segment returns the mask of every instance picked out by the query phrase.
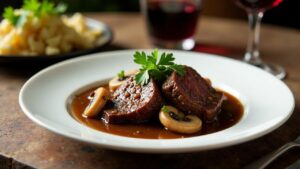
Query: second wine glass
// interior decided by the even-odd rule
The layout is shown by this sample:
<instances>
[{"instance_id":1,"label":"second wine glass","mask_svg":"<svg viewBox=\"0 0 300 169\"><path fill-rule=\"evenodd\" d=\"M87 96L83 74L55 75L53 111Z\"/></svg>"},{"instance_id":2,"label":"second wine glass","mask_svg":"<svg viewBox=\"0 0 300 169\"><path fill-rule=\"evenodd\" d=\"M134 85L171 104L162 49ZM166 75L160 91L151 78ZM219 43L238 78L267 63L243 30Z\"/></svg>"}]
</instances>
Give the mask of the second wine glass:
<instances>
[{"instance_id":1,"label":"second wine glass","mask_svg":"<svg viewBox=\"0 0 300 169\"><path fill-rule=\"evenodd\" d=\"M286 72L285 71L281 66L273 64L263 62L260 56L259 48L260 38L260 30L261 20L266 10L277 6L283 1L281 0L234 0L238 6L239 6L246 10L248 15L249 25L250 29L249 38L247 49L247 50L244 57L244 61L251 64L261 68L272 74L277 77L277 78L282 79L286 76Z\"/></svg>"}]
</instances>

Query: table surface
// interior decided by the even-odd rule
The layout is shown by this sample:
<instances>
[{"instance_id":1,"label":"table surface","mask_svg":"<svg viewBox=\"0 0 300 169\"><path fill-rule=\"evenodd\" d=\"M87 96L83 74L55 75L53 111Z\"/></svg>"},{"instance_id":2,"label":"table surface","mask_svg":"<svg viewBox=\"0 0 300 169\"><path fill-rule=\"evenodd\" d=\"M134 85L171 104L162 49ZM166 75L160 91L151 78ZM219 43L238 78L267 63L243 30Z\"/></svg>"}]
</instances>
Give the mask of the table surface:
<instances>
[{"instance_id":1,"label":"table surface","mask_svg":"<svg viewBox=\"0 0 300 169\"><path fill-rule=\"evenodd\" d=\"M262 26L261 54L264 60L281 64L289 74L284 81L290 88L294 94L296 102L296 106L293 114L289 120L283 125L274 131L260 138L242 144L220 149L194 153L178 154L143 154L123 152L104 149L69 139L53 133L39 126L28 119L21 110L18 103L18 96L20 89L27 79L43 67L43 65L34 66L31 64L13 64L1 63L0 70L0 168L8 168L12 166L30 166L36 168L78 169L79 168L91 169L96 167L112 169L121 168L209 168L239 168L248 164L254 160L259 158L288 142L294 140L300 133L300 44L300 31L291 29L283 28L267 25ZM202 17L200 20L196 37L198 44L197 50L221 54L227 57L232 57L241 59L246 45L248 29L246 21L229 20L225 19ZM150 44L142 17L136 13L93 13L85 15L103 21L112 27L114 34L114 39L111 45L102 50L110 50L140 48L152 48ZM281 168L290 164L300 158L300 152L296 150L292 151L280 159L270 168Z\"/></svg>"}]
</instances>

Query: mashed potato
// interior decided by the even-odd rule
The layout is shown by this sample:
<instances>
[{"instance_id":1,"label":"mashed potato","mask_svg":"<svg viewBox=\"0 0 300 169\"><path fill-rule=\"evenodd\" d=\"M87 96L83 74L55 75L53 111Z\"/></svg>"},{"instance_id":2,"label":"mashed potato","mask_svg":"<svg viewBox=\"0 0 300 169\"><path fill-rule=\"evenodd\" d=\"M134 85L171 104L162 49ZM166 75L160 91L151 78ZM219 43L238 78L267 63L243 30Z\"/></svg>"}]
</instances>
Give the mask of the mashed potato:
<instances>
[{"instance_id":1,"label":"mashed potato","mask_svg":"<svg viewBox=\"0 0 300 169\"><path fill-rule=\"evenodd\" d=\"M81 14L77 13L70 17L66 16L54 15L46 15L42 17L27 17L26 23L21 27L16 27L4 18L0 24L0 55L18 55L25 56L50 55L54 55L79 50L91 48L97 45L97 40L101 35L101 30L95 29L91 29L87 26L85 18ZM15 12L23 12L19 10Z\"/></svg>"}]
</instances>

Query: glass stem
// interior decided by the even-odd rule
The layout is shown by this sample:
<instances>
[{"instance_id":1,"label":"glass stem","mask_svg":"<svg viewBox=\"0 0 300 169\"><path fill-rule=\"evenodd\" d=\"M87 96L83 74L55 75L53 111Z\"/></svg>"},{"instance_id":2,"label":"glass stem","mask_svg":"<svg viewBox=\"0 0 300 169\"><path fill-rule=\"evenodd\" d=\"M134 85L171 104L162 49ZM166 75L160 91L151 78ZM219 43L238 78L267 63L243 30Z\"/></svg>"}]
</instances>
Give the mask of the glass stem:
<instances>
[{"instance_id":1,"label":"glass stem","mask_svg":"<svg viewBox=\"0 0 300 169\"><path fill-rule=\"evenodd\" d=\"M250 28L249 39L247 49L244 60L245 61L249 63L254 65L259 66L263 63L262 62L259 55L259 50L260 32L260 28L261 20L263 16L263 12L262 12L253 11L248 13L249 27Z\"/></svg>"}]
</instances>

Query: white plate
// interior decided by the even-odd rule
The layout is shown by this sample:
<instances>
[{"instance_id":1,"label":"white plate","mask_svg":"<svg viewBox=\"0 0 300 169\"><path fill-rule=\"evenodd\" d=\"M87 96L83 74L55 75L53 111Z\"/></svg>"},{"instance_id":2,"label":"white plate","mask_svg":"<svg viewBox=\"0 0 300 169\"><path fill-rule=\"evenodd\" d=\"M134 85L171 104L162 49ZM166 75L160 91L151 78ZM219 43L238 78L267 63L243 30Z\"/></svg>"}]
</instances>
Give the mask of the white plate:
<instances>
[{"instance_id":1,"label":"white plate","mask_svg":"<svg viewBox=\"0 0 300 169\"><path fill-rule=\"evenodd\" d=\"M113 149L136 152L159 153L173 153L198 151L218 148L233 145L254 139L272 131L285 122L290 116L294 107L294 99L292 94L288 87L282 82L271 75L257 68L238 61L213 55L198 53L178 51L168 51L173 53L176 58L176 62L191 66L204 76L210 78L215 86L229 92L238 98L243 104L245 108L245 112L241 120L234 126L222 131L211 134L189 138L160 140L152 139L139 139L119 136L101 132L90 128L81 124L72 118L67 109L68 99L80 90L89 86L99 84L100 80L108 79L116 75L116 73L123 69L125 70L137 68L137 65L133 63L133 56L134 50L127 50L125 51L119 51L94 54L88 57L82 57L69 60L62 62L47 68L38 73L28 80L21 90L19 97L19 102L22 109L29 118L38 124L54 132L67 137L86 142Z\"/></svg>"}]
</instances>

